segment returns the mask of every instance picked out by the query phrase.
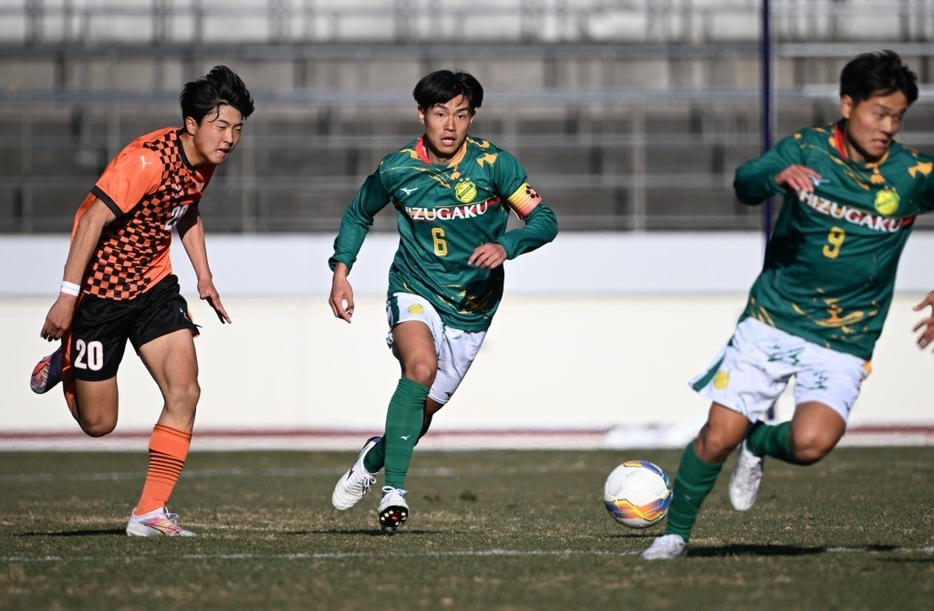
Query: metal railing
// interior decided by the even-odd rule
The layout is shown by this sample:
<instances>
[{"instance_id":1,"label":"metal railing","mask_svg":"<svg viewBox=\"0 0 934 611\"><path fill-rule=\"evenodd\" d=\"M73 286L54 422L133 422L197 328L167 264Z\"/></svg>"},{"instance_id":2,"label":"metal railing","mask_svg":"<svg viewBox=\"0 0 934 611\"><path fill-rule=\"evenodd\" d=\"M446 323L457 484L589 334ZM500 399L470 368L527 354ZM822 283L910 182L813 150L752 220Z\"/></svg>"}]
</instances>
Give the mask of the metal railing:
<instances>
[{"instance_id":1,"label":"metal railing","mask_svg":"<svg viewBox=\"0 0 934 611\"><path fill-rule=\"evenodd\" d=\"M758 154L760 145L756 90L653 92L611 91L577 92L491 92L472 130L513 153L524 163L533 183L556 209L566 230L753 229L760 225L760 211L736 204L731 185L735 165ZM279 231L334 231L342 211L382 156L417 135L419 128L407 93L352 92L316 93L305 98L297 91L281 97L261 90L253 93L261 109L249 121L239 148L218 173L202 204L213 229L228 232ZM62 94L31 98L29 104L0 103L0 231L22 233L68 230L74 210L109 159L133 138L151 129L177 123L174 95L155 96L83 93L72 97ZM836 117L830 88L778 92L782 131ZM934 149L934 133L921 131L924 122L903 139L922 148ZM934 90L924 89L916 111L934 117ZM392 225L391 215L383 215L378 230Z\"/></svg>"},{"instance_id":2,"label":"metal railing","mask_svg":"<svg viewBox=\"0 0 934 611\"><path fill-rule=\"evenodd\" d=\"M454 43L498 42L591 43L651 43L655 44L756 41L762 0L478 0L466 3L409 0L149 0L134 2L115 0L22 0L6 2L0 9L0 41L27 44L62 43L89 45L111 42L165 44L251 42L270 44L315 42ZM775 34L787 43L815 40L873 40L903 42L934 40L934 0L771 0Z\"/></svg>"},{"instance_id":3,"label":"metal railing","mask_svg":"<svg viewBox=\"0 0 934 611\"><path fill-rule=\"evenodd\" d=\"M481 0L468 4L406 0L376 2L289 0L27 0L0 5L0 188L0 232L67 231L76 207L109 159L127 142L148 130L180 123L176 109L179 83L215 63L235 64L250 86L259 107L235 156L220 169L203 203L212 227L224 231L334 231L340 212L382 156L417 134L409 80L439 65L466 66L479 75L488 92L473 132L516 154L569 229L752 229L760 224L760 211L736 204L730 184L735 165L758 154L761 140L757 73L760 0ZM777 134L836 118L834 82L843 60L871 43L849 41L867 17L877 24L871 48L890 45L905 56L926 82L934 71L931 41L934 0L893 0L883 3L860 0L772 0L779 43L775 45ZM923 149L934 150L934 134L925 131L934 113L934 91L927 86L909 116L904 140Z\"/></svg>"}]
</instances>

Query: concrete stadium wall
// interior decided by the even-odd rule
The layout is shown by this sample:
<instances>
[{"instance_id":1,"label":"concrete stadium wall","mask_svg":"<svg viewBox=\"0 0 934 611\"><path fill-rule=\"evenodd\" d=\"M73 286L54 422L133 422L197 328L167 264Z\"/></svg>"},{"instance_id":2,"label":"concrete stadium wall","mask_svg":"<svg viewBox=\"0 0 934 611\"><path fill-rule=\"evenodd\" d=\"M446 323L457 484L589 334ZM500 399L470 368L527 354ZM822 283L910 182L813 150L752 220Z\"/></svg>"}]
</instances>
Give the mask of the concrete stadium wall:
<instances>
[{"instance_id":1,"label":"concrete stadium wall","mask_svg":"<svg viewBox=\"0 0 934 611\"><path fill-rule=\"evenodd\" d=\"M452 403L438 416L434 430L567 430L635 428L646 432L659 427L680 438L697 430L708 405L688 388L687 380L703 369L730 335L762 256L762 238L754 234L563 234L553 244L508 264L506 298L477 361ZM399 371L384 342L386 332L382 298L386 270L395 245L394 236L375 234L368 240L352 276L358 301L352 326L334 319L326 302L331 278L326 266L332 236L209 236L209 249L216 282L234 324L223 328L194 292L195 282L180 244L172 257L196 321L204 326L198 345L203 393L197 422L200 430L270 430L379 431ZM67 248L67 237L0 238L0 329L6 345L0 356L1 430L5 433L76 430L57 390L35 397L25 382L37 358L51 350L37 335L55 294ZM912 328L922 316L911 309L931 287L928 269L934 253L934 235L920 233L909 243L900 273L897 296L873 363L874 369L853 416L852 424L932 423L929 377L934 360L916 348ZM121 394L120 432L151 429L162 401L156 388L130 349L119 374ZM780 416L791 415L787 395L779 405Z\"/></svg>"}]
</instances>

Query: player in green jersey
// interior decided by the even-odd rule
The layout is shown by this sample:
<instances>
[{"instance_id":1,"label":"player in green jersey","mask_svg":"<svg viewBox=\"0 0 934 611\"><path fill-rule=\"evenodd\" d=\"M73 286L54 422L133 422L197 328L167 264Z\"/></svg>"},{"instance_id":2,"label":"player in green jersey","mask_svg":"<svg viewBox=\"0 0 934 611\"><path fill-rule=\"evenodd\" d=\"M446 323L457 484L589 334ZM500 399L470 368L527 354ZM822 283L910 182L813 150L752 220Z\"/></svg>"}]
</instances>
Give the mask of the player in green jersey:
<instances>
[{"instance_id":1,"label":"player in green jersey","mask_svg":"<svg viewBox=\"0 0 934 611\"><path fill-rule=\"evenodd\" d=\"M401 378L389 402L384 435L368 439L351 469L338 481L331 499L336 509L345 510L358 503L375 482L377 473L385 467L385 487L377 510L381 527L393 530L408 518L405 479L414 447L429 428L433 415L449 401L479 350L503 295L504 262L553 241L559 228L554 213L529 184L524 169L511 154L467 133L484 98L481 84L469 73L440 70L423 77L412 91L425 134L385 157L344 213L329 265L333 272L329 304L336 317L351 323L355 302L348 276L376 214L389 204L395 209L400 237L398 249L390 268L386 309L390 328L387 341L401 367ZM524 222L523 227L506 231L510 212Z\"/></svg>"},{"instance_id":2,"label":"player in green jersey","mask_svg":"<svg viewBox=\"0 0 934 611\"><path fill-rule=\"evenodd\" d=\"M898 145L893 139L918 92L915 75L893 51L859 54L841 72L840 102L842 118L831 126L803 129L782 140L771 151L737 168L734 185L738 200L753 205L772 195L784 199L766 253L763 269L753 285L735 333L708 370L693 380L693 388L713 402L706 423L682 455L664 535L641 554L644 560L668 559L683 556L702 502L713 487L727 456L739 446L739 453L729 486L731 503L738 512L750 509L758 496L765 455L796 465L811 465L826 456L844 435L850 411L869 372L872 352L892 300L897 263L917 215L934 210L934 159ZM774 426L759 420L795 377L795 409L791 420ZM934 316L929 315L915 327L922 350L934 342ZM933 292L914 309L934 307Z\"/></svg>"}]
</instances>

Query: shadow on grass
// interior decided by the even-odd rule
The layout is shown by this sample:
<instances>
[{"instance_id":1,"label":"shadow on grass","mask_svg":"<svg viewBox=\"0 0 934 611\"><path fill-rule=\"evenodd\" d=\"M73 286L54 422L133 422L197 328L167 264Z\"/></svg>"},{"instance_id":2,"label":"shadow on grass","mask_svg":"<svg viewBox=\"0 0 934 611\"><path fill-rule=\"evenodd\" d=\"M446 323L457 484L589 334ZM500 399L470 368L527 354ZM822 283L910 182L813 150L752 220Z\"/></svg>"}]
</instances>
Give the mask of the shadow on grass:
<instances>
[{"instance_id":1,"label":"shadow on grass","mask_svg":"<svg viewBox=\"0 0 934 611\"><path fill-rule=\"evenodd\" d=\"M848 552L875 553L901 553L907 551L903 547L892 545L869 545L850 548L787 546L779 545L742 545L735 544L717 547L690 548L687 556L696 557L752 556L783 556L787 557L817 555L829 553ZM902 562L900 558L888 558L887 561ZM926 558L922 561L934 560Z\"/></svg>"},{"instance_id":2,"label":"shadow on grass","mask_svg":"<svg viewBox=\"0 0 934 611\"><path fill-rule=\"evenodd\" d=\"M329 529L307 530L298 530L282 532L283 535L297 535L301 536L310 535L336 535L359 536L385 537L404 536L421 536L430 535L432 536L457 534L466 535L468 531L434 530L403 528L391 533L385 532L378 529Z\"/></svg>"},{"instance_id":3,"label":"shadow on grass","mask_svg":"<svg viewBox=\"0 0 934 611\"><path fill-rule=\"evenodd\" d=\"M631 532L625 532L618 534L609 535L608 538L613 539L631 540L636 539L640 539L653 540L661 535L660 533L655 531L648 532L644 531L633 531Z\"/></svg>"},{"instance_id":4,"label":"shadow on grass","mask_svg":"<svg viewBox=\"0 0 934 611\"><path fill-rule=\"evenodd\" d=\"M39 532L35 532L19 533L13 536L22 537L80 537L103 536L112 536L117 535L126 537L126 533L125 529L100 529L96 530L55 531Z\"/></svg>"},{"instance_id":5,"label":"shadow on grass","mask_svg":"<svg viewBox=\"0 0 934 611\"><path fill-rule=\"evenodd\" d=\"M715 557L738 556L761 556L784 557L819 555L827 552L827 547L809 547L778 545L743 545L734 544L718 547L689 548L687 557Z\"/></svg>"}]
</instances>

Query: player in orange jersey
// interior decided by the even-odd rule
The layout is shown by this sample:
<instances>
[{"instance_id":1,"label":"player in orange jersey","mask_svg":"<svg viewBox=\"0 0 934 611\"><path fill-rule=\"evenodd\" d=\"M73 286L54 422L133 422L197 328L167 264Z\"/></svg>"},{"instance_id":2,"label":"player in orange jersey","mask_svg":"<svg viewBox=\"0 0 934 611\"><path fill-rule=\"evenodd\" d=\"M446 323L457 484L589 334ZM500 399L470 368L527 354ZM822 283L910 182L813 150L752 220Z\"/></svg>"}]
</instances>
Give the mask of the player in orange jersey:
<instances>
[{"instance_id":1,"label":"player in orange jersey","mask_svg":"<svg viewBox=\"0 0 934 611\"><path fill-rule=\"evenodd\" d=\"M187 457L200 390L197 378L198 366L193 339L199 332L188 316L187 302L180 294L177 277L173 275L169 253L173 228L177 230L195 271L199 296L210 304L223 324L231 322L215 287L207 260L203 223L197 206L217 166L224 162L238 144L244 122L254 110L253 100L241 79L226 66L216 66L205 76L186 84L180 98L184 126L159 129L131 142L112 160L77 211L59 297L48 312L39 335L48 341L62 340L61 348L38 363L30 379L33 391L44 394L62 380L69 409L85 433L96 438L114 431L118 413L118 388L116 376L128 339L160 388L165 402L149 443L149 467L142 494L129 519L126 534L137 536L194 536L178 524L178 517L165 508Z\"/></svg>"}]
</instances>

